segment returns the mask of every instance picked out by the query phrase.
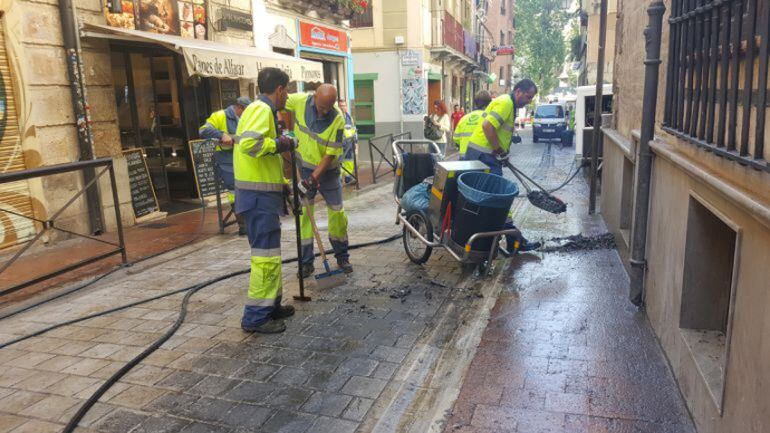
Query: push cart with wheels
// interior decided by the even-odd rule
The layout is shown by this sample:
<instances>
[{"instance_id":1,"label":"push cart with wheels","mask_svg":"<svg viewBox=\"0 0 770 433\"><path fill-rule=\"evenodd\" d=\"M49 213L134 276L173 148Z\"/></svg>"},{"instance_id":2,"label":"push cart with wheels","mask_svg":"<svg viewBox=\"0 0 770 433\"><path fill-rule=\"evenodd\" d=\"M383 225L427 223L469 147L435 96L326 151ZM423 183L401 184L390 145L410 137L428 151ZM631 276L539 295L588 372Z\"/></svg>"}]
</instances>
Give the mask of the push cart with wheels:
<instances>
[{"instance_id":1,"label":"push cart with wheels","mask_svg":"<svg viewBox=\"0 0 770 433\"><path fill-rule=\"evenodd\" d=\"M463 244L458 244L452 235L453 231L473 231L471 227L453 227L454 214L457 203L457 178L459 172L478 171L489 172L489 167L478 161L469 162L463 161L443 162L444 156L437 144L429 140L395 140L392 145L394 155L396 179L394 183L394 198L398 207L396 224L403 225L403 243L405 251L410 260L417 264L423 264L429 259L434 248L443 248L455 259L465 265L477 265L482 274L488 273L491 264L498 254L510 257L510 253L498 242L507 236L520 237L520 232L514 229L479 232L472 233ZM434 177L431 189L431 202L428 210L404 210L401 205L401 199L405 192L430 177ZM489 244L489 248L479 249L479 244Z\"/></svg>"}]
</instances>

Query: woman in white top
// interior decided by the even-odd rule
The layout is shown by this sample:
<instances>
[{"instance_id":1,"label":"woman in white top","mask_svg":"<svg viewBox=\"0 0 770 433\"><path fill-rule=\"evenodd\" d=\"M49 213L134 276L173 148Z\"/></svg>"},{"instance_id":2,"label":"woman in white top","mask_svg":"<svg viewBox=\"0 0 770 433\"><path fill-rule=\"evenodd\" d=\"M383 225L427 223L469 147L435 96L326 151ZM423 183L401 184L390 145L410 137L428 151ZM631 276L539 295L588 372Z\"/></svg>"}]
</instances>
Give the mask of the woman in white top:
<instances>
[{"instance_id":1,"label":"woman in white top","mask_svg":"<svg viewBox=\"0 0 770 433\"><path fill-rule=\"evenodd\" d=\"M434 112L431 116L431 120L435 126L439 128L441 133L441 137L435 141L443 153L446 151L446 145L449 141L449 134L451 134L451 123L446 104L441 100L436 100L434 103Z\"/></svg>"}]
</instances>

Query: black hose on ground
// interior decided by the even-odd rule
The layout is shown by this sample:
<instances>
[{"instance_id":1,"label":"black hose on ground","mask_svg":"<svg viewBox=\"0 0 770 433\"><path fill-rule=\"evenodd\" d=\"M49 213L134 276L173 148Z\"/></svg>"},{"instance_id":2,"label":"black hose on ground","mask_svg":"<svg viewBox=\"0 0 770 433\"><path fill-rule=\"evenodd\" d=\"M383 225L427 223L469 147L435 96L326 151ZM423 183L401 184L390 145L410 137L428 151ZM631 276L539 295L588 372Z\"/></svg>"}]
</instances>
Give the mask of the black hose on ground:
<instances>
[{"instance_id":1,"label":"black hose on ground","mask_svg":"<svg viewBox=\"0 0 770 433\"><path fill-rule=\"evenodd\" d=\"M159 339L117 371L94 392L70 420L64 428L63 433L72 433L77 428L78 424L95 403L121 378L173 336L182 324L186 316L188 303L193 294L210 285L238 275L249 273L250 269L243 270L223 275L199 284L185 288L176 290L150 298L98 313L52 326L37 332L0 345L0 349L24 340L50 331L57 328L121 310L162 298L187 291L180 307L180 314L171 328ZM349 246L350 250L388 243L401 238L400 233L384 239ZM281 261L285 264L297 261L297 257ZM315 253L316 258L321 253Z\"/></svg>"}]
</instances>

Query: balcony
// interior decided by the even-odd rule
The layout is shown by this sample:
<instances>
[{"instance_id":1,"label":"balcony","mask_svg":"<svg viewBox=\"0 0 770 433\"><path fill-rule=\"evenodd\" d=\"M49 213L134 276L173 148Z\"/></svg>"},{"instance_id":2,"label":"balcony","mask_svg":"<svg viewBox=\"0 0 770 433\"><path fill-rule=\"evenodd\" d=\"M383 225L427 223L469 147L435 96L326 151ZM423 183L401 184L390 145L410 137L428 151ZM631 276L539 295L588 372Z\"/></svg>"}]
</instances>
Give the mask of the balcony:
<instances>
[{"instance_id":1,"label":"balcony","mask_svg":"<svg viewBox=\"0 0 770 433\"><path fill-rule=\"evenodd\" d=\"M450 14L446 11L434 11L432 18L432 43L430 49L432 56L438 60L458 63L470 70L478 68L479 66L476 60L477 54L477 45L475 40L469 32L465 31L462 25Z\"/></svg>"},{"instance_id":2,"label":"balcony","mask_svg":"<svg viewBox=\"0 0 770 433\"><path fill-rule=\"evenodd\" d=\"M355 14L360 13L367 7L371 7L365 2L362 8L362 0L267 0L266 3L278 9L282 9L292 11L311 18L324 19L331 20L339 24L346 20L350 20Z\"/></svg>"}]
</instances>

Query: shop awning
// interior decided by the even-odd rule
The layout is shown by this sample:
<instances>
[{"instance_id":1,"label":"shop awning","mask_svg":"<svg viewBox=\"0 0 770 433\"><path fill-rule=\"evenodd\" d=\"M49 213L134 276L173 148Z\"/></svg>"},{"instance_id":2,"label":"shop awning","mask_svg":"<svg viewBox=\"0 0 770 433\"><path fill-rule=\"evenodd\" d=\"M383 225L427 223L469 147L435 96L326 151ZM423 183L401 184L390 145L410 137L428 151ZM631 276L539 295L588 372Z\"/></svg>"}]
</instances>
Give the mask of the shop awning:
<instances>
[{"instance_id":1,"label":"shop awning","mask_svg":"<svg viewBox=\"0 0 770 433\"><path fill-rule=\"evenodd\" d=\"M323 69L321 63L297 58L252 47L238 46L203 40L184 38L179 36L159 34L136 30L84 23L82 33L84 37L91 37L157 43L183 55L189 75L234 79L256 79L260 70L267 67L275 67L286 71L292 81L323 82Z\"/></svg>"}]
</instances>

